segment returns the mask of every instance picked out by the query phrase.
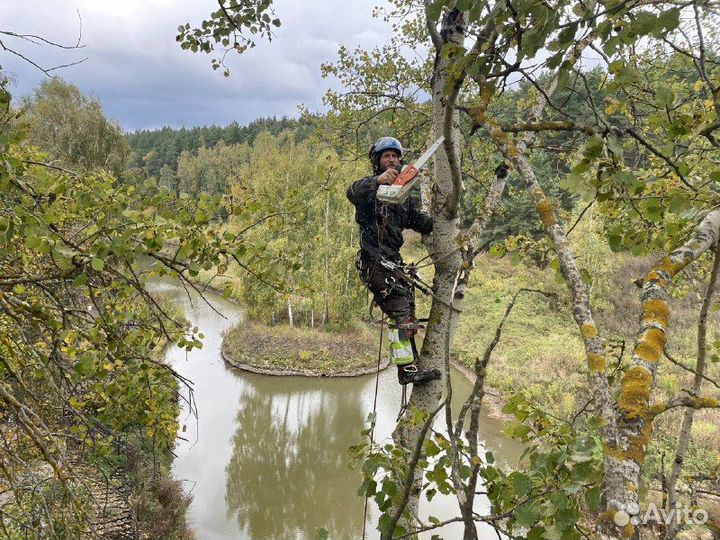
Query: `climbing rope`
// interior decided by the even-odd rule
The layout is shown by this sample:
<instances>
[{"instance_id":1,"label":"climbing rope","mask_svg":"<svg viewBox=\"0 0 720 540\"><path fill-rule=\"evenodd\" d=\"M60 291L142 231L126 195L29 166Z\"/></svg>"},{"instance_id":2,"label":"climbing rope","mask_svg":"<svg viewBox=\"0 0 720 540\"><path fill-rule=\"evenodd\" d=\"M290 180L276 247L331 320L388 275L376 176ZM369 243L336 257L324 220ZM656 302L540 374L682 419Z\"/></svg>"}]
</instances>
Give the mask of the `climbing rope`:
<instances>
[{"instance_id":1,"label":"climbing rope","mask_svg":"<svg viewBox=\"0 0 720 540\"><path fill-rule=\"evenodd\" d=\"M377 363L372 414L372 421L370 433L370 446L374 445L374 431L377 419L376 413L379 384L379 379L382 354L383 333L385 320L385 314L383 314L380 325L380 337L378 349ZM368 506L368 498L364 497L363 527L362 530L362 540L365 540L366 536L366 526ZM403 387L403 395L404 397L405 387ZM372 303L370 308L372 313Z\"/></svg>"}]
</instances>

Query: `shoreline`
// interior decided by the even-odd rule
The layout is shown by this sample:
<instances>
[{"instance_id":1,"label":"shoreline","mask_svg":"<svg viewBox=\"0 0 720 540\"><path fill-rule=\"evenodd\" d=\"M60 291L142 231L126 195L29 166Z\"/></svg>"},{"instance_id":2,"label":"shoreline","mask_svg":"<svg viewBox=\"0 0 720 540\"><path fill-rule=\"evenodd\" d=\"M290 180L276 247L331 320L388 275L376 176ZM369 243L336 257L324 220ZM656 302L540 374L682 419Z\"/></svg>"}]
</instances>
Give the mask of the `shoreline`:
<instances>
[{"instance_id":1,"label":"shoreline","mask_svg":"<svg viewBox=\"0 0 720 540\"><path fill-rule=\"evenodd\" d=\"M223 341L220 352L222 358L226 364L233 368L240 370L262 375L275 376L296 376L320 378L356 377L375 373L378 369L377 366L352 370L338 371L326 373L311 369L298 369L282 368L274 369L255 366L249 363L236 361L229 358L230 354L225 351L225 341ZM389 359L386 358L380 362L380 372L389 367Z\"/></svg>"},{"instance_id":2,"label":"shoreline","mask_svg":"<svg viewBox=\"0 0 720 540\"><path fill-rule=\"evenodd\" d=\"M296 369L282 368L274 369L255 366L250 363L231 360L232 355L225 350L227 340L223 337L220 354L224 362L231 367L239 370L261 375L276 376L295 376L325 378L344 377L356 377L374 373L378 370L376 366L365 368L327 373L321 373L311 369ZM512 416L502 412L502 408L505 404L506 400L500 391L493 387L486 381L484 386L485 392L482 405L486 408L487 415L494 419L506 421L513 420ZM476 376L472 370L451 357L451 365L461 373L471 384L475 384ZM203 287L203 291L208 290L222 296L224 291L209 284L195 283ZM383 371L389 367L390 363L389 358L385 357L381 362L379 370ZM237 299L230 297L225 299L242 307L242 305Z\"/></svg>"},{"instance_id":3,"label":"shoreline","mask_svg":"<svg viewBox=\"0 0 720 540\"><path fill-rule=\"evenodd\" d=\"M490 385L486 380L484 386L484 393L481 409L485 409L487 416L496 420L507 421L513 420L514 417L502 412L502 408L506 402L505 398L500 391ZM469 368L456 360L451 358L451 366L458 370L471 384L475 383L476 377L475 373Z\"/></svg>"}]
</instances>

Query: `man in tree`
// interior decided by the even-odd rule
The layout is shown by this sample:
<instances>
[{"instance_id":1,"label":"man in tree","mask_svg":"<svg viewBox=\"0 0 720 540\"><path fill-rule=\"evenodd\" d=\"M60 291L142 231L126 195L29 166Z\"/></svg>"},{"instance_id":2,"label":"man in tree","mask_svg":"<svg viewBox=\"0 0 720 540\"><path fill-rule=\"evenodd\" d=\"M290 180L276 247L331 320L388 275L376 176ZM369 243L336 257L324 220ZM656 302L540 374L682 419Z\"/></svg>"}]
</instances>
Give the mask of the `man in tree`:
<instances>
[{"instance_id":1,"label":"man in tree","mask_svg":"<svg viewBox=\"0 0 720 540\"><path fill-rule=\"evenodd\" d=\"M347 196L356 208L355 218L360 228L360 250L356 259L361 280L373 294L375 302L389 318L390 329L388 335L391 361L398 367L398 377L401 385L422 384L441 377L437 369L424 371L418 368L414 336L418 328L415 316L414 290L412 284L403 279L403 274L398 267L403 263L399 251L403 243L403 230L409 228L426 235L432 231L433 225L431 217L420 212L412 195L403 204L386 204L379 201L376 196L379 184L391 185L401 170L403 148L397 139L390 137L382 137L370 148L369 155L374 173L353 183L347 190Z\"/></svg>"}]
</instances>

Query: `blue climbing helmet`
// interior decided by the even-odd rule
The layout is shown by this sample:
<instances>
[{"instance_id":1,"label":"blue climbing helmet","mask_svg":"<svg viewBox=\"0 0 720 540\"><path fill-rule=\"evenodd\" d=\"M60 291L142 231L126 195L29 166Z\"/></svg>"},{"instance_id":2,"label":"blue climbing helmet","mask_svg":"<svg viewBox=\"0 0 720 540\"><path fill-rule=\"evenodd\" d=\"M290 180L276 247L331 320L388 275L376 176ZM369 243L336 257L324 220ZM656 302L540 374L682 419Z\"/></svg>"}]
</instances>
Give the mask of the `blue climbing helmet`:
<instances>
[{"instance_id":1,"label":"blue climbing helmet","mask_svg":"<svg viewBox=\"0 0 720 540\"><path fill-rule=\"evenodd\" d=\"M377 142L370 147L368 156L373 166L374 171L377 173L379 168L379 159L383 152L389 150L394 150L398 152L399 155L402 159L403 153L403 149L400 141L393 137L384 136L380 138Z\"/></svg>"}]
</instances>

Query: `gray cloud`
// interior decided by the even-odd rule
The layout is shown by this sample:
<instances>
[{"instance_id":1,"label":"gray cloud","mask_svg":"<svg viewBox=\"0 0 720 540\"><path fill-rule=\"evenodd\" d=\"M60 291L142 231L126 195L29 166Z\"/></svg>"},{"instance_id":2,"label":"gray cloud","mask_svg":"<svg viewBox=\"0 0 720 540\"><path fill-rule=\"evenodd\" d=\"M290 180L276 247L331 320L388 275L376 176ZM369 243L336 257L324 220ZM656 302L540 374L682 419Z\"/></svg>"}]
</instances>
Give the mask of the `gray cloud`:
<instances>
[{"instance_id":1,"label":"gray cloud","mask_svg":"<svg viewBox=\"0 0 720 540\"><path fill-rule=\"evenodd\" d=\"M31 33L64 43L73 43L77 38L79 26L76 10L81 13L84 50L66 51L19 42L7 42L45 67L71 62L87 56L88 60L79 65L61 70L57 74L100 98L107 114L127 129L230 123L233 119L243 124L260 116L295 115L300 103L319 109L322 95L333 83L320 78L319 64L334 58L339 45L371 47L386 42L391 32L384 23L370 16L376 0L310 2L276 1L276 12L283 22L272 43L258 42L258 46L241 56L229 56L228 64L233 75L227 79L210 68L210 57L181 50L175 41L177 26L186 22L197 24L218 5L211 0L137 0L115 3L92 0L61 1L25 0L20 5L0 0L0 20L4 21L3 30ZM17 79L13 94L20 95L30 92L44 78L37 70L9 54L1 54L0 65Z\"/></svg>"}]
</instances>

